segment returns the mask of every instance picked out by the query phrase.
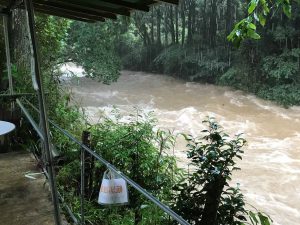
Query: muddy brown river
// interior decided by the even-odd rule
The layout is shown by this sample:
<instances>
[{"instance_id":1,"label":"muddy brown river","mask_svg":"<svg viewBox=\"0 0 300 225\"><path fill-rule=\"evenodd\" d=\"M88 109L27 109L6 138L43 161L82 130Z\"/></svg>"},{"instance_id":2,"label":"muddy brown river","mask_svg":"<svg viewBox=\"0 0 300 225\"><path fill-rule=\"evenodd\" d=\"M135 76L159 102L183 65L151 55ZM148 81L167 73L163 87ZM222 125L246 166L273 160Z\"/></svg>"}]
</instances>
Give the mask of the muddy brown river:
<instances>
[{"instance_id":1,"label":"muddy brown river","mask_svg":"<svg viewBox=\"0 0 300 225\"><path fill-rule=\"evenodd\" d=\"M242 170L234 173L233 183L239 183L242 190L248 202L252 205L270 215L274 221L273 225L300 225L300 107L293 107L289 109L285 109L274 104L243 92L228 88L181 81L171 77L138 72L123 71L117 83L106 85L101 84L86 78L80 78L66 81L74 94L77 101L83 106L92 122L98 121L101 110L109 114L113 106L118 107L124 114L134 111L133 107L138 107L146 111L153 111L159 122L158 126L180 132L184 131L193 134L199 134L204 125L200 122L208 116L214 116L229 134L244 133L244 137L248 142L243 160L238 163ZM181 164L187 164L184 151L181 147L176 149L175 153Z\"/></svg>"}]
</instances>

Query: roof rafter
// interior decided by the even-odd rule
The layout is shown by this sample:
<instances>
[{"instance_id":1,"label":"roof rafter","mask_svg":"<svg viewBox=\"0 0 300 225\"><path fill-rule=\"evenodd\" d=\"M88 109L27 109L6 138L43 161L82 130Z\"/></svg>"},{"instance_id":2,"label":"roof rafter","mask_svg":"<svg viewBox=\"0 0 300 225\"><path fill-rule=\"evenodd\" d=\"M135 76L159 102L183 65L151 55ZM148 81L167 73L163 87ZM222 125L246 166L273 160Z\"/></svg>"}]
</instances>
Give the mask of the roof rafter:
<instances>
[{"instance_id":1,"label":"roof rafter","mask_svg":"<svg viewBox=\"0 0 300 225\"><path fill-rule=\"evenodd\" d=\"M160 0L158 1L163 2L177 5L179 4L179 0Z\"/></svg>"},{"instance_id":2,"label":"roof rafter","mask_svg":"<svg viewBox=\"0 0 300 225\"><path fill-rule=\"evenodd\" d=\"M58 1L51 1L39 0L35 0L34 2L34 6L38 5L48 7L58 8L56 9L59 10L67 6L66 10L67 10L75 14L82 14L89 15L101 18L106 18L115 19L117 18L115 14L107 12L99 11L90 8L80 7L78 5L70 4L65 4L66 2L62 1L64 2L63 4Z\"/></svg>"},{"instance_id":3,"label":"roof rafter","mask_svg":"<svg viewBox=\"0 0 300 225\"><path fill-rule=\"evenodd\" d=\"M115 8L106 6L99 4L95 4L91 2L87 1L83 4L82 5L82 1L78 0L69 1L61 0L54 0L48 1L50 0L44 0L44 2L47 2L58 3L65 6L66 7L75 7L83 9L97 11L97 12L110 13L128 16L130 16L130 12L128 9L124 8ZM36 1L38 0L33 0Z\"/></svg>"},{"instance_id":4,"label":"roof rafter","mask_svg":"<svg viewBox=\"0 0 300 225\"><path fill-rule=\"evenodd\" d=\"M130 9L134 9L148 12L149 10L149 5L155 3L153 0L149 1L150 0L144 1L143 0L143 4L139 3L135 3L122 0L99 0L102 2L108 3L112 5L122 6Z\"/></svg>"},{"instance_id":5,"label":"roof rafter","mask_svg":"<svg viewBox=\"0 0 300 225\"><path fill-rule=\"evenodd\" d=\"M95 21L100 21L104 22L106 20L103 17L91 15L80 12L74 12L68 9L61 9L56 7L48 6L41 5L34 3L34 7L37 11L44 10L51 12L53 12L57 13L57 12L68 15L73 16L79 18Z\"/></svg>"},{"instance_id":6,"label":"roof rafter","mask_svg":"<svg viewBox=\"0 0 300 225\"><path fill-rule=\"evenodd\" d=\"M117 15L121 15L130 16L131 11L137 10L146 11L150 11L150 6L156 4L160 2L164 2L174 4L178 4L178 0L30 0L33 4L35 11L57 16L64 17L71 19L79 20L87 22L105 21L105 18L116 19ZM16 7L24 7L24 4L19 4L23 0L0 0L0 11L4 13L9 12Z\"/></svg>"},{"instance_id":7,"label":"roof rafter","mask_svg":"<svg viewBox=\"0 0 300 225\"><path fill-rule=\"evenodd\" d=\"M36 12L50 15L52 15L65 18L73 20L77 20L79 21L91 23L96 22L96 20L86 19L88 18L83 18L73 15L63 13L55 11L44 9L40 9Z\"/></svg>"}]
</instances>

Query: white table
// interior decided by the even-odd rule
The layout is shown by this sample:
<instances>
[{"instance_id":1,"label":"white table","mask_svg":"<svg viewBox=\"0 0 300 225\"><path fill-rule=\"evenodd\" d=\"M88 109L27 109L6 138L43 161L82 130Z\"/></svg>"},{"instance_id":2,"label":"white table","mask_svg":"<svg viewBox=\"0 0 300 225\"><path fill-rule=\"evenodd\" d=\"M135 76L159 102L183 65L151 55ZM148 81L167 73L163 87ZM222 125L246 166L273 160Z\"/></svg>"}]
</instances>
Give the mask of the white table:
<instances>
[{"instance_id":1,"label":"white table","mask_svg":"<svg viewBox=\"0 0 300 225\"><path fill-rule=\"evenodd\" d=\"M9 122L3 121L0 120L0 136L7 134L15 129L15 125L14 124Z\"/></svg>"}]
</instances>

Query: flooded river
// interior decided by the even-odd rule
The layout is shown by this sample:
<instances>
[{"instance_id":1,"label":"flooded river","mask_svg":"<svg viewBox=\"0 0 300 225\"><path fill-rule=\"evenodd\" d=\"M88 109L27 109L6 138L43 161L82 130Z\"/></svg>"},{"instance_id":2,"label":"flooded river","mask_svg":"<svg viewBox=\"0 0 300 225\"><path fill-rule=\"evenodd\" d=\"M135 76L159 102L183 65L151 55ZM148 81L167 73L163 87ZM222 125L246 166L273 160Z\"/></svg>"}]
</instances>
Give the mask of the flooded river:
<instances>
[{"instance_id":1,"label":"flooded river","mask_svg":"<svg viewBox=\"0 0 300 225\"><path fill-rule=\"evenodd\" d=\"M300 225L300 107L293 107L289 109L284 109L270 102L259 99L254 96L227 88L181 81L167 76L149 74L138 72L123 71L119 81L108 86L98 83L86 78L79 78L69 83L76 98L86 110L91 120L97 122L100 110L108 111L115 105L122 111L126 112L133 111L133 105L148 111L153 111L158 119L160 127L170 129L179 132L183 131L198 135L203 127L201 121L208 116L214 116L229 134L244 133L244 138L248 141L243 159L239 164L242 170L235 172L233 182L239 183L242 190L248 202L269 214L273 219L275 225ZM185 163L185 153L180 147L176 152L176 156L180 159L181 163Z\"/></svg>"}]
</instances>

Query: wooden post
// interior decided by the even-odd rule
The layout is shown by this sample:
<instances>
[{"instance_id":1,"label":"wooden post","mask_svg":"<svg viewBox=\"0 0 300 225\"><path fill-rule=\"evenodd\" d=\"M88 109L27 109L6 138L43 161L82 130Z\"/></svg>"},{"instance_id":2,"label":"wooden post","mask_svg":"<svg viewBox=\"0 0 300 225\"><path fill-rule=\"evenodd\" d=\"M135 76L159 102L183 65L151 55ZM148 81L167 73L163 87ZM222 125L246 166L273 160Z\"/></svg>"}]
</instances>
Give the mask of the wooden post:
<instances>
[{"instance_id":1,"label":"wooden post","mask_svg":"<svg viewBox=\"0 0 300 225\"><path fill-rule=\"evenodd\" d=\"M89 165L87 161L88 161L88 157L92 157L90 155L86 154L85 153L85 149L83 148L81 148L81 182L80 189L81 209L81 225L83 225L85 224L84 213L84 199L89 193L88 187L89 179L89 174L90 174L88 170L90 166ZM83 131L82 134L82 144L87 145L85 146L90 147L90 132L86 131Z\"/></svg>"},{"instance_id":2,"label":"wooden post","mask_svg":"<svg viewBox=\"0 0 300 225\"><path fill-rule=\"evenodd\" d=\"M84 175L85 181L84 183L85 197L89 198L91 196L93 187L93 174L94 162L94 158L89 154L84 154L84 160L85 166ZM82 143L88 147L90 148L91 140L90 141L91 135L89 131L83 131L82 136Z\"/></svg>"}]
</instances>

